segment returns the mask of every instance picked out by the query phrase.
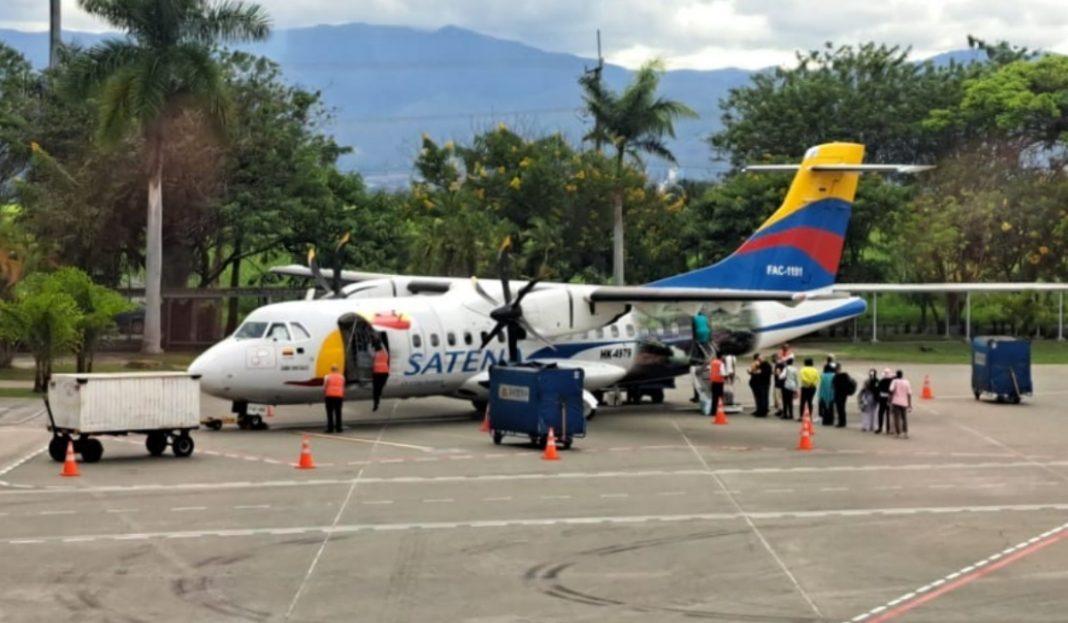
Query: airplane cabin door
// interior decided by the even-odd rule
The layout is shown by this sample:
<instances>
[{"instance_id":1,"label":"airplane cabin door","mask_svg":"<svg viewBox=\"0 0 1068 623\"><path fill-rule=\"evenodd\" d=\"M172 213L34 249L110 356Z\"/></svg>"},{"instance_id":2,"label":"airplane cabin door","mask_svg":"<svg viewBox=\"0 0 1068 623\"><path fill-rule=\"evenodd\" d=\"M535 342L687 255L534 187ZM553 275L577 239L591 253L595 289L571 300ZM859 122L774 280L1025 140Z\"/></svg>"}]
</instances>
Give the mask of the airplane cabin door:
<instances>
[{"instance_id":1,"label":"airplane cabin door","mask_svg":"<svg viewBox=\"0 0 1068 623\"><path fill-rule=\"evenodd\" d=\"M338 318L338 324L345 346L345 368L344 373L347 383L367 384L371 382L373 377L374 342L375 331L369 323L361 317L354 313L348 313Z\"/></svg>"}]
</instances>

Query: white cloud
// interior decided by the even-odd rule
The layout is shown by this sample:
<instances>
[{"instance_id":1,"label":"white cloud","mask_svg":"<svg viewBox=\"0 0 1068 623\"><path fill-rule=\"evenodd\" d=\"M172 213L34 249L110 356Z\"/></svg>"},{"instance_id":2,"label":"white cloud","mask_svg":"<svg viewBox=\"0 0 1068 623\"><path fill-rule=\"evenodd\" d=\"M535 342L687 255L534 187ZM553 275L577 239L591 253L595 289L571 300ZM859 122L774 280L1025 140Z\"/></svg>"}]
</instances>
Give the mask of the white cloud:
<instances>
[{"instance_id":1,"label":"white cloud","mask_svg":"<svg viewBox=\"0 0 1068 623\"><path fill-rule=\"evenodd\" d=\"M602 29L606 58L631 67L659 55L673 67L704 68L730 66L753 68L792 61L795 50L819 48L825 41L844 43L873 41L912 46L918 55L964 47L968 33L990 40L1002 39L1029 47L1068 52L1068 15L1061 0L1017 0L1009 3L984 0L882 0L875 2L832 0L562 0L365 0L356 3L333 0L260 0L279 28L355 21L429 28L456 25L498 37L513 39L544 49L592 56L595 51L595 30ZM39 30L47 29L48 3L41 0L1 0L0 26ZM108 26L78 9L76 0L63 0L64 28L97 31L106 30Z\"/></svg>"}]
</instances>

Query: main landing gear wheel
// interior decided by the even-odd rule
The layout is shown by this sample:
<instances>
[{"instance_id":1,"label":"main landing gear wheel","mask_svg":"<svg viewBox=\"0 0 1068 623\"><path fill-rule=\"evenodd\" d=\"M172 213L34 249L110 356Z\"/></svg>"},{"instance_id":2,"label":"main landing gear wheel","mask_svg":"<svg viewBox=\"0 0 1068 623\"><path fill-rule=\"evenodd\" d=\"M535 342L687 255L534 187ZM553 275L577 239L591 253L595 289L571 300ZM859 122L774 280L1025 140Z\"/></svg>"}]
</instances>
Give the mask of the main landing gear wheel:
<instances>
[{"instance_id":1,"label":"main landing gear wheel","mask_svg":"<svg viewBox=\"0 0 1068 623\"><path fill-rule=\"evenodd\" d=\"M177 457L182 458L189 457L193 452L195 445L192 438L185 432L184 432L176 436L172 436L171 442L173 454Z\"/></svg>"},{"instance_id":2,"label":"main landing gear wheel","mask_svg":"<svg viewBox=\"0 0 1068 623\"><path fill-rule=\"evenodd\" d=\"M145 443L146 448L151 455L155 457L158 457L162 455L166 449L168 442L166 433L160 432L152 432L147 435Z\"/></svg>"}]
</instances>

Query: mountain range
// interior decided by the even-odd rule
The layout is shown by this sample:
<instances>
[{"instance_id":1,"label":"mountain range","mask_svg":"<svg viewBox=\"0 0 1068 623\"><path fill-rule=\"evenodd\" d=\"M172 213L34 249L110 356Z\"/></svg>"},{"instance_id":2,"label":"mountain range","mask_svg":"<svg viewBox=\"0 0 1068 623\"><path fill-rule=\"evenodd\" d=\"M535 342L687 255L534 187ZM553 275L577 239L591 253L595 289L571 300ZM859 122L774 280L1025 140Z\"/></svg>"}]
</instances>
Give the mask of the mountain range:
<instances>
[{"instance_id":1,"label":"mountain range","mask_svg":"<svg viewBox=\"0 0 1068 623\"><path fill-rule=\"evenodd\" d=\"M583 115L578 77L596 65L596 60L554 52L452 26L430 31L404 27L352 23L341 25L276 30L268 41L242 46L247 51L268 56L280 64L287 79L308 89L320 91L334 118L326 130L355 151L341 163L362 173L370 185L394 186L406 183L412 175L412 166L423 132L440 141L466 142L475 134L503 123L522 134L535 136L558 131L576 144L591 124ZM677 138L669 144L680 163L678 175L698 179L712 177L725 166L714 161L706 138L719 128L719 102L731 88L747 84L752 71L739 69L667 71L662 80L662 95L682 101L698 112L699 118L676 124ZM48 33L0 29L0 39L25 55L36 68L47 64ZM623 88L630 76L629 69L607 64L602 74L610 88ZM64 31L64 40L89 46L113 35ZM653 179L667 177L668 163L652 161L646 164ZM960 59L969 53L953 52L939 57Z\"/></svg>"}]
</instances>

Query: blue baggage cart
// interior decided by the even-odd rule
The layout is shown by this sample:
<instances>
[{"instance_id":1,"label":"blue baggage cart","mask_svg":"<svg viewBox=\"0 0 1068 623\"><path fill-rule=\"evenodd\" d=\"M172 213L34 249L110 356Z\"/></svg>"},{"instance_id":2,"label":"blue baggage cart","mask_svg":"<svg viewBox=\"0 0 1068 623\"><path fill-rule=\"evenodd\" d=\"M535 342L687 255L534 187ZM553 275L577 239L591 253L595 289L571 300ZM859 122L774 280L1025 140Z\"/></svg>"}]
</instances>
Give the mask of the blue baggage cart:
<instances>
[{"instance_id":1,"label":"blue baggage cart","mask_svg":"<svg viewBox=\"0 0 1068 623\"><path fill-rule=\"evenodd\" d=\"M1031 395L1033 391L1030 366L1030 342L1010 337L979 336L972 340L972 388L977 401L984 395L993 395L998 402L1008 401L1014 403L1019 403L1023 395Z\"/></svg>"},{"instance_id":2,"label":"blue baggage cart","mask_svg":"<svg viewBox=\"0 0 1068 623\"><path fill-rule=\"evenodd\" d=\"M583 387L584 375L582 369L568 369L537 364L524 364L517 366L492 366L490 372L489 423L495 444L500 444L506 435L526 436L537 446L544 447L551 427L558 442L566 449L571 447L573 438L586 436L586 422L584 414Z\"/></svg>"}]
</instances>

